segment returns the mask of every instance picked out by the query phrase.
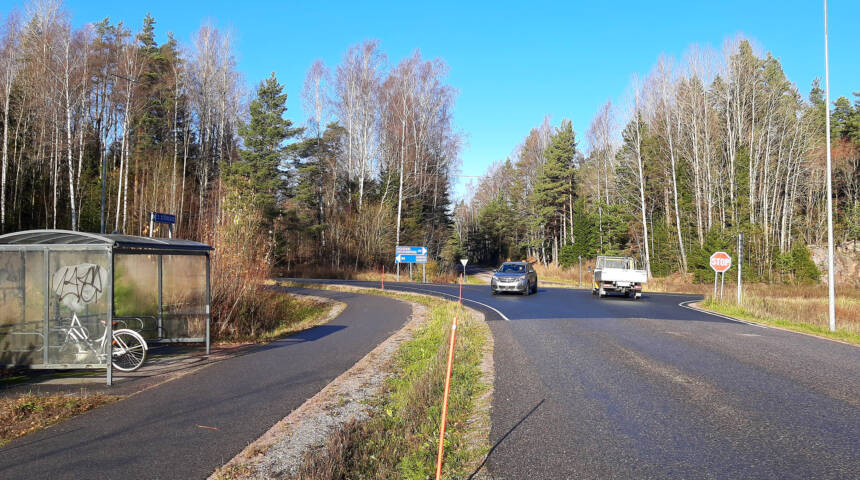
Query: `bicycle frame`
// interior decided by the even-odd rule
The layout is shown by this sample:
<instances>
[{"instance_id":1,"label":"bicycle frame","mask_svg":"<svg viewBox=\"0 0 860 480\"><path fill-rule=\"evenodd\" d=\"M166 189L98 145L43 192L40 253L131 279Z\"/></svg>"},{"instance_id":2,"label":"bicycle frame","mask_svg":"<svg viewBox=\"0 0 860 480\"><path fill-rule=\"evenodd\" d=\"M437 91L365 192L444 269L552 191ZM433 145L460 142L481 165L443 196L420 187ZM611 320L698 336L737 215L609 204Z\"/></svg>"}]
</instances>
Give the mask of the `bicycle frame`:
<instances>
[{"instance_id":1,"label":"bicycle frame","mask_svg":"<svg viewBox=\"0 0 860 480\"><path fill-rule=\"evenodd\" d=\"M102 335L98 338L94 340L91 339L87 330L81 323L76 313L73 313L64 341L63 346L71 344L78 345L84 345L90 352L95 354L99 361L103 362L107 362L106 346L108 329L105 328ZM123 355L129 351L129 347L122 339L120 334L125 333L133 335L139 338L142 347L144 351L148 350L148 346L144 339L138 334L132 330L128 329L112 330L112 341L111 356L115 357ZM94 346L96 343L98 347Z\"/></svg>"}]
</instances>

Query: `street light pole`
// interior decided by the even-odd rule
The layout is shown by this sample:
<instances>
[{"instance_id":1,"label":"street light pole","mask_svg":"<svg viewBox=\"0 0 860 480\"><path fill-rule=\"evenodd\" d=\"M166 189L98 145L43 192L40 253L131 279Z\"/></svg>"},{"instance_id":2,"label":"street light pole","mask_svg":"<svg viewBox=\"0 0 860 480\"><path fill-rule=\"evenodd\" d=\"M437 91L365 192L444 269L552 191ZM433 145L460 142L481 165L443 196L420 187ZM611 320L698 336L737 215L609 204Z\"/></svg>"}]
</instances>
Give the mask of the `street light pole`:
<instances>
[{"instance_id":1,"label":"street light pole","mask_svg":"<svg viewBox=\"0 0 860 480\"><path fill-rule=\"evenodd\" d=\"M106 223L105 214L105 205L106 185L107 155L106 149L102 156L102 161L101 184L101 210L100 214L101 220L101 224L100 233L105 235L105 221Z\"/></svg>"},{"instance_id":2,"label":"street light pole","mask_svg":"<svg viewBox=\"0 0 860 480\"><path fill-rule=\"evenodd\" d=\"M827 0L824 0L824 34L825 56L825 82L826 104L826 134L827 204L828 242L828 285L829 305L828 310L830 331L836 331L835 312L835 287L834 254L833 222L832 201L831 146L830 123L829 67L828 48L827 7Z\"/></svg>"}]
</instances>

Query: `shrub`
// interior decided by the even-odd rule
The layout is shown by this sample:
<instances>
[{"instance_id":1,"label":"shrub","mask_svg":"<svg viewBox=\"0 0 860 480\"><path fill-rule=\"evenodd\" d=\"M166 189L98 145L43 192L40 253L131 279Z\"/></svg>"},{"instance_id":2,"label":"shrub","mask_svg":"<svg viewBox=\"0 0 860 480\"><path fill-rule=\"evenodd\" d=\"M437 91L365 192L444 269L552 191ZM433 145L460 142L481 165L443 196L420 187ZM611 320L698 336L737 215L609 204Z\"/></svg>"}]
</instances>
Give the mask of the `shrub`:
<instances>
[{"instance_id":1,"label":"shrub","mask_svg":"<svg viewBox=\"0 0 860 480\"><path fill-rule=\"evenodd\" d=\"M212 336L217 339L243 338L252 337L262 329L266 329L271 322L279 322L283 319L276 316L272 296L263 294L263 283L269 278L272 243L264 227L263 212L243 202L242 196L237 191L225 186L227 192L219 222L211 236L211 245L215 248L211 266L211 307L213 323Z\"/></svg>"},{"instance_id":2,"label":"shrub","mask_svg":"<svg viewBox=\"0 0 860 480\"><path fill-rule=\"evenodd\" d=\"M820 278L820 271L812 259L809 249L804 245L796 243L790 252L791 261L790 268L792 274L795 281L801 283L818 283Z\"/></svg>"}]
</instances>

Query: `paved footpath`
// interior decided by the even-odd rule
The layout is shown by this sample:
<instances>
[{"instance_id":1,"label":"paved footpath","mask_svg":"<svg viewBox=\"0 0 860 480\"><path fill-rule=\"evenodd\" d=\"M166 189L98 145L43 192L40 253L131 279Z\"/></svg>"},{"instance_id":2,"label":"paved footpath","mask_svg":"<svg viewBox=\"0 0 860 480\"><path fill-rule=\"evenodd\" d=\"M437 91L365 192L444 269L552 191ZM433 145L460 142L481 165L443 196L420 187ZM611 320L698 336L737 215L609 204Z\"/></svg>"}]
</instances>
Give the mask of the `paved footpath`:
<instances>
[{"instance_id":1,"label":"paved footpath","mask_svg":"<svg viewBox=\"0 0 860 480\"><path fill-rule=\"evenodd\" d=\"M260 347L253 352L217 363L114 404L105 406L17 440L0 449L0 479L43 478L54 480L69 479L184 479L205 478L265 432L274 424L314 395L406 323L411 315L410 304L383 297L344 292L298 289L287 289L291 292L326 297L346 303L348 308L329 323Z\"/></svg>"}]
</instances>

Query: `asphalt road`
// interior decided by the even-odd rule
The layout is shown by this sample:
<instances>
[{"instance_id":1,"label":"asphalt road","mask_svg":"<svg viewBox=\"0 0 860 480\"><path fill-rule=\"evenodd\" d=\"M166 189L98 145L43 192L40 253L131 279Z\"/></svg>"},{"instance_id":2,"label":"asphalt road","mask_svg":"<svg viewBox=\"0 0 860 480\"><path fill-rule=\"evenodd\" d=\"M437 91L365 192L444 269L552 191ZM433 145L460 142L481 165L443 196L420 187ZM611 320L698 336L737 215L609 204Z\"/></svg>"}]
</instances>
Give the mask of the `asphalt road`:
<instances>
[{"instance_id":1,"label":"asphalt road","mask_svg":"<svg viewBox=\"0 0 860 480\"><path fill-rule=\"evenodd\" d=\"M494 479L633 478L689 478L860 479L860 348L781 330L754 326L683 308L678 304L698 297L648 293L639 301L621 297L598 298L583 290L543 288L534 296L492 296L487 286L465 285L464 302L485 312L494 336L495 388L492 411L491 450L486 466ZM437 294L449 298L456 297L458 286L386 284L386 288ZM376 286L374 282L343 282Z\"/></svg>"},{"instance_id":2,"label":"asphalt road","mask_svg":"<svg viewBox=\"0 0 860 480\"><path fill-rule=\"evenodd\" d=\"M405 324L411 314L411 307L404 302L371 295L313 290L306 292L292 288L295 292L335 298L348 304L346 310L332 322L266 345L250 353L211 365L196 372L14 441L0 449L0 479L196 479L205 478L280 420L315 394Z\"/></svg>"}]
</instances>

